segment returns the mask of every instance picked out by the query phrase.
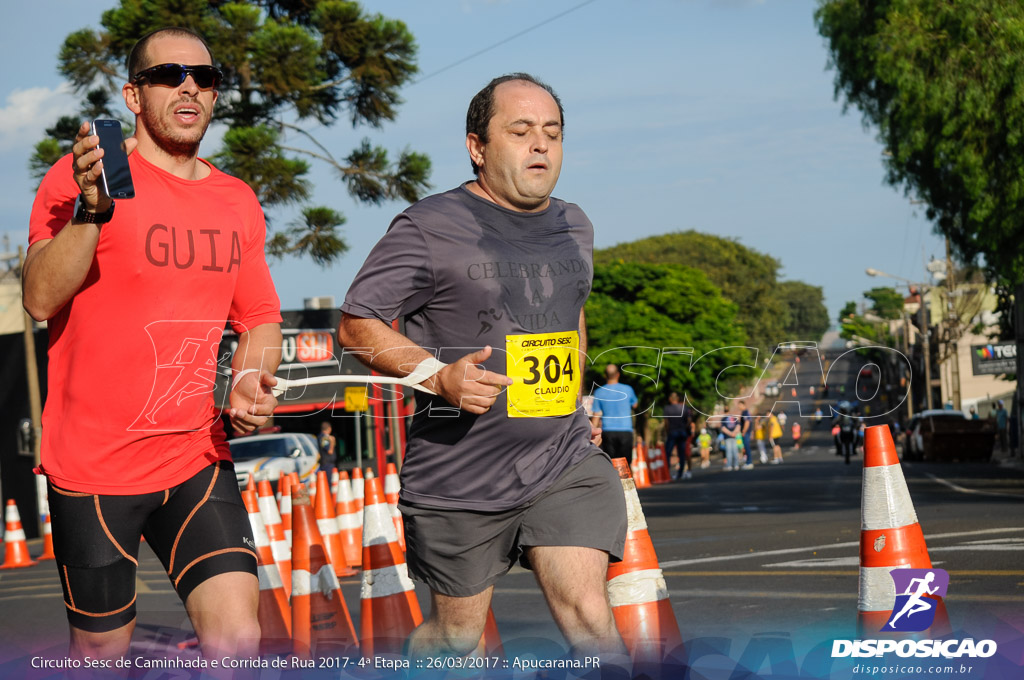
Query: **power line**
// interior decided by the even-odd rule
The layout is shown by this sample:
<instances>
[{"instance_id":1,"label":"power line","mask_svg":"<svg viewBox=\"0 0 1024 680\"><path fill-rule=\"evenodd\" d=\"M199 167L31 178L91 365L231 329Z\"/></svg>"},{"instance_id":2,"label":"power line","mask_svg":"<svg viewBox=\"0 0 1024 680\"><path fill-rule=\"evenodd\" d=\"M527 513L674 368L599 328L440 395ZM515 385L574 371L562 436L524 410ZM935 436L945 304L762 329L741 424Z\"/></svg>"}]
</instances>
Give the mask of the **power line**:
<instances>
[{"instance_id":1,"label":"power line","mask_svg":"<svg viewBox=\"0 0 1024 680\"><path fill-rule=\"evenodd\" d=\"M479 56L560 18L596 1L597 0L586 0L581 3L548 18L500 41L471 54L420 78L410 84L415 85L473 59Z\"/></svg>"}]
</instances>

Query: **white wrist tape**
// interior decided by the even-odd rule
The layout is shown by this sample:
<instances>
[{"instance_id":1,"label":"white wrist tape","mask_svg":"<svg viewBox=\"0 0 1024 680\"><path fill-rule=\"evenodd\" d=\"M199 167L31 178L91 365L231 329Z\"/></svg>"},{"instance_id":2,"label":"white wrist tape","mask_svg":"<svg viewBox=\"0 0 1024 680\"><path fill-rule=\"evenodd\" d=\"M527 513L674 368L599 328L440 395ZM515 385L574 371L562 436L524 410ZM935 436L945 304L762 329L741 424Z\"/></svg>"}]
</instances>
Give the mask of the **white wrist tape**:
<instances>
[{"instance_id":1,"label":"white wrist tape","mask_svg":"<svg viewBox=\"0 0 1024 680\"><path fill-rule=\"evenodd\" d=\"M407 377L412 383L419 384L427 380L444 368L447 364L438 360L433 357L428 357L422 361L411 371Z\"/></svg>"},{"instance_id":2,"label":"white wrist tape","mask_svg":"<svg viewBox=\"0 0 1024 680\"><path fill-rule=\"evenodd\" d=\"M251 368L236 373L233 379L231 387L231 392L236 388L238 383L247 375L251 373L259 373L259 369Z\"/></svg>"}]
</instances>

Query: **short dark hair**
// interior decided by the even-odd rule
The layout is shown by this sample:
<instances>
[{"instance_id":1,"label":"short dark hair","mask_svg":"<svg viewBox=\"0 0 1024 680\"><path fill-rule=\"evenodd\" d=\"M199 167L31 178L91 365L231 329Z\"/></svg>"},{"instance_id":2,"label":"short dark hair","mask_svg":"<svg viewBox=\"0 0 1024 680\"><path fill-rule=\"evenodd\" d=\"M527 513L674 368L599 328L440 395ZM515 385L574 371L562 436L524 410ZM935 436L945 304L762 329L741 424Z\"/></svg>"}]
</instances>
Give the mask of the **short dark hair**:
<instances>
[{"instance_id":1,"label":"short dark hair","mask_svg":"<svg viewBox=\"0 0 1024 680\"><path fill-rule=\"evenodd\" d=\"M155 37L165 35L172 37L186 37L195 39L202 43L210 56L211 65L214 60L210 46L203 37L191 29L175 26L157 29L146 34L139 39L132 48L126 62L129 82L131 82L139 72L150 66L146 61L146 50L150 41Z\"/></svg>"},{"instance_id":2,"label":"short dark hair","mask_svg":"<svg viewBox=\"0 0 1024 680\"><path fill-rule=\"evenodd\" d=\"M550 94L558 106L560 123L564 137L564 111L559 97L550 86L527 73L518 72L501 76L493 79L472 98L468 109L466 123L466 134L476 134L482 143L489 143L487 130L489 123L494 114L494 92L497 86L506 82L521 81L540 87ZM479 167L471 158L471 163L474 174L479 174Z\"/></svg>"}]
</instances>

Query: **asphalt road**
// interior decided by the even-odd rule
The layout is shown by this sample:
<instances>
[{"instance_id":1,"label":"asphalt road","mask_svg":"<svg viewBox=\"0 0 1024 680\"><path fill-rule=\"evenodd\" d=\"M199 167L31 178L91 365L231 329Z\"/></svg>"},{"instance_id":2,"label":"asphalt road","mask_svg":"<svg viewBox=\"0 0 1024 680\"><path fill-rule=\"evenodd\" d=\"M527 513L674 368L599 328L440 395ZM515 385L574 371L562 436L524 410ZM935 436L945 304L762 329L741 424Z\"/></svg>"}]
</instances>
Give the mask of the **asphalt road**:
<instances>
[{"instance_id":1,"label":"asphalt road","mask_svg":"<svg viewBox=\"0 0 1024 680\"><path fill-rule=\"evenodd\" d=\"M800 451L787 447L783 465L757 465L754 470L726 472L717 460L708 470L694 469L694 479L641 489L640 498L684 641L716 638L734 646L723 652L734 657L760 635L854 636L857 604L862 458L858 455L848 467L835 453L825 423L816 428L805 418L805 437ZM947 605L954 630L992 619L1018 618L1024 605L1024 465L999 455L990 463L903 464L904 474L934 565L951 573ZM67 639L61 592L52 561L28 568L0 571L0 677L7 677L34 655L62 656ZM191 636L188 620L156 558L144 546L138 578L138 623L132 655L158 656L195 655L195 650L179 650L176 645ZM553 652L566 645L553 623L531 573L515 567L497 586L492 607L509 653L545 645ZM346 601L358 629L359 577L341 581ZM814 399L807 394L798 398L805 413L813 411ZM425 614L430 606L425 587L417 590ZM29 543L33 556L41 552L38 540Z\"/></svg>"}]
</instances>

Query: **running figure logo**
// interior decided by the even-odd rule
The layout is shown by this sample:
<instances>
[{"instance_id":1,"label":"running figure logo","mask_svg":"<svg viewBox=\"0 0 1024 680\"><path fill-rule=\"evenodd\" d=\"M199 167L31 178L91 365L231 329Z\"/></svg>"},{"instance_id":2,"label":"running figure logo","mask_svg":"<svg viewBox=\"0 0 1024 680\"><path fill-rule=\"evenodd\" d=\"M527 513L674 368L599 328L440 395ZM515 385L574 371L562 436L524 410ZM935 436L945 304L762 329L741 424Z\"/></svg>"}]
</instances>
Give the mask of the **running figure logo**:
<instances>
[{"instance_id":1,"label":"running figure logo","mask_svg":"<svg viewBox=\"0 0 1024 680\"><path fill-rule=\"evenodd\" d=\"M129 431L173 431L188 430L187 424L195 414L185 415L185 421L178 420L183 416L176 410L185 400L210 395L215 387L218 371L218 359L229 366L230 356L218 358L217 353L222 335L223 325L204 321L175 321L153 322L145 328L153 346L156 361L153 386L148 400L134 423L129 427Z\"/></svg>"},{"instance_id":2,"label":"running figure logo","mask_svg":"<svg viewBox=\"0 0 1024 680\"><path fill-rule=\"evenodd\" d=\"M881 630L887 631L917 632L927 630L933 623L938 602L934 597L945 597L949 582L949 574L943 569L894 569L890 573L894 581L896 596L891 616Z\"/></svg>"}]
</instances>

